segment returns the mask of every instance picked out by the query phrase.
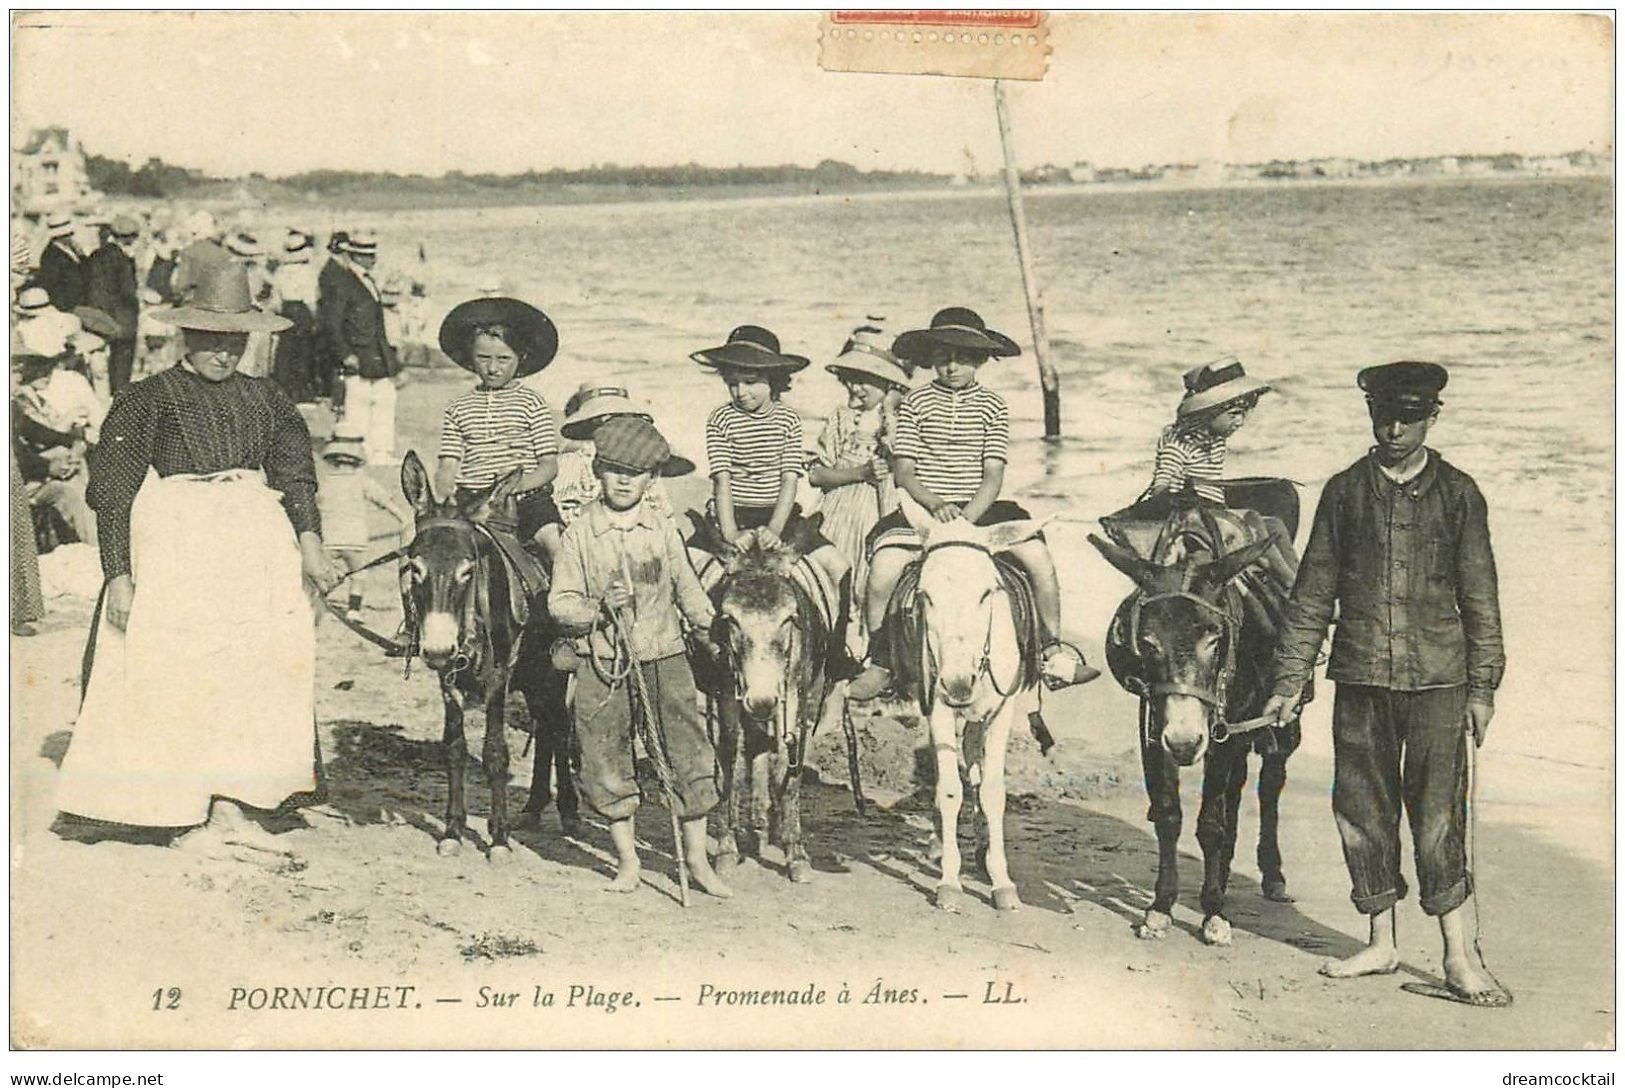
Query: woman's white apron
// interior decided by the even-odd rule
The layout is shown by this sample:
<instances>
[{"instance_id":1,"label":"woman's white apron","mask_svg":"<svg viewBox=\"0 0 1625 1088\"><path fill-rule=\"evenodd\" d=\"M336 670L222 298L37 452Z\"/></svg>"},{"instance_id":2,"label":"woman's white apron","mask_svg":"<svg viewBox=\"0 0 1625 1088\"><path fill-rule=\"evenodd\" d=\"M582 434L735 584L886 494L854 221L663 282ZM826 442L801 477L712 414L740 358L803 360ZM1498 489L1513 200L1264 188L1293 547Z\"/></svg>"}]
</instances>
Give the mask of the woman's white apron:
<instances>
[{"instance_id":1,"label":"woman's white apron","mask_svg":"<svg viewBox=\"0 0 1625 1088\"><path fill-rule=\"evenodd\" d=\"M257 808L275 808L291 795L316 788L313 698L315 637L311 607L303 589L301 557L280 497L258 471L236 470L220 474L160 476L150 471L131 508L131 561L135 595L126 631L119 631L102 615L88 687L60 774L57 806L64 813L141 826L186 826L205 822L212 796L224 796Z\"/></svg>"}]
</instances>

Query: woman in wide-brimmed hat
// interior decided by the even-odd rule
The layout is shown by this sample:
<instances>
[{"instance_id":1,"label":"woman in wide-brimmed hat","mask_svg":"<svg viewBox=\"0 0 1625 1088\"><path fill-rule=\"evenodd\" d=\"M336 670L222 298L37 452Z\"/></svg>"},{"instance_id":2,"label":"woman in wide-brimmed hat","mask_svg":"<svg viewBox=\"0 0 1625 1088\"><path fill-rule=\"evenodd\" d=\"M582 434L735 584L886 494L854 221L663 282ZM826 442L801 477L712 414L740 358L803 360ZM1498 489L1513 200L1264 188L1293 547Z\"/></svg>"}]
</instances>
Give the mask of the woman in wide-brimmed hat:
<instances>
[{"instance_id":1,"label":"woman in wide-brimmed hat","mask_svg":"<svg viewBox=\"0 0 1625 1088\"><path fill-rule=\"evenodd\" d=\"M631 417L653 422L652 414L634 402L625 386L601 380L587 380L566 401L564 421L559 429L566 446L559 459L559 472L553 487L554 501L567 527L584 506L599 497L602 488L593 468L596 451L595 435L601 426L613 419ZM694 470L694 463L674 454L672 462L652 480L643 501L653 510L670 518L673 509L660 476L686 475Z\"/></svg>"},{"instance_id":2,"label":"woman in wide-brimmed hat","mask_svg":"<svg viewBox=\"0 0 1625 1088\"><path fill-rule=\"evenodd\" d=\"M443 319L438 336L440 347L457 365L477 375L478 386L454 399L445 411L441 427L436 492L467 502L485 493L514 469L523 470L516 492L518 541L523 545L535 540L540 530L561 520L550 491L558 469L558 434L552 410L541 394L520 379L539 372L555 358L559 339L553 323L543 311L514 297L475 298L458 305ZM543 542L551 551L558 533L551 530Z\"/></svg>"},{"instance_id":3,"label":"woman in wide-brimmed hat","mask_svg":"<svg viewBox=\"0 0 1625 1088\"><path fill-rule=\"evenodd\" d=\"M315 789L313 690L314 626L305 580L326 591L336 579L322 546L309 433L297 409L273 383L236 372L250 333L277 331L286 321L255 309L240 267L207 266L187 305L161 312L161 319L182 330L184 361L129 386L111 408L90 461L89 501L98 514L105 586L90 652L87 688L60 778L57 806L64 812L114 823L176 829L205 825L175 844L208 849L233 840L275 845L243 809L271 810Z\"/></svg>"},{"instance_id":4,"label":"woman in wide-brimmed hat","mask_svg":"<svg viewBox=\"0 0 1625 1088\"><path fill-rule=\"evenodd\" d=\"M852 567L854 596L861 601L867 575L866 539L881 517L896 507L895 491L888 461L896 408L909 387L908 374L887 347L883 334L871 327L854 330L837 359L825 367L846 388L846 399L831 412L817 443L816 458L809 467L809 482L824 492L819 508L824 516L822 530ZM854 628L863 629L861 610Z\"/></svg>"}]
</instances>

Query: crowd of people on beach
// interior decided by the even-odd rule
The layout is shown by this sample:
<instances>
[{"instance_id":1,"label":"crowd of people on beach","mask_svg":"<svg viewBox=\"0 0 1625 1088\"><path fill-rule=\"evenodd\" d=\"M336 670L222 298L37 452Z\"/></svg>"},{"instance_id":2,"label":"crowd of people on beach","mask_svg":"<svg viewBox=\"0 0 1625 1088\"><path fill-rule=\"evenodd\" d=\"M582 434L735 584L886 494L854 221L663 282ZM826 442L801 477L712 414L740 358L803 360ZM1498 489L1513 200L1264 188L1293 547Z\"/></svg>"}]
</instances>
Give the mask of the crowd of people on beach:
<instances>
[{"instance_id":1,"label":"crowd of people on beach","mask_svg":"<svg viewBox=\"0 0 1625 1088\"><path fill-rule=\"evenodd\" d=\"M254 310L285 319L286 327L253 333L237 370L243 375L271 379L294 404L319 406L344 419L345 432L357 431L371 464L395 460L395 390L405 367L430 365L425 338L425 285L405 275L376 276L377 240L366 230L334 230L319 253L315 233L292 226L268 231L245 220L225 226L207 209L162 208L111 212L53 212L13 218L10 272L12 307L12 542L13 556L12 633L27 636L43 612L36 557L68 542L98 545L96 520L86 502L87 454L99 443L101 425L115 396L132 383L179 364L183 355L181 336L156 316L190 298L212 267L240 268Z\"/></svg>"},{"instance_id":2,"label":"crowd of people on beach","mask_svg":"<svg viewBox=\"0 0 1625 1088\"><path fill-rule=\"evenodd\" d=\"M271 248L198 212L171 234L121 215L98 227L100 244L87 254L73 220L51 218L43 251L13 245L13 633L28 633L27 567L39 533L69 534L98 548L105 584L91 631L83 706L60 774L61 811L115 824L174 829L183 849L267 840L255 817L316 794L319 757L312 761L315 641L309 592L327 594L366 559L372 511L384 511L402 536L443 507L407 510L364 469L396 463L393 411L403 343L422 331L391 323L389 292L373 278L377 241L362 231L334 233L318 273L313 235L291 230ZM922 550L922 520L990 527L1031 518L1004 490L1010 439L1009 407L978 375L1021 349L969 307L952 305L895 335L877 318L849 332L826 366L846 390L814 442L783 396L812 358L787 350L768 327L745 323L690 358L717 382L703 450L711 497L686 538L661 481L696 469L670 445L653 410L623 383L587 381L563 405L562 418L527 379L556 358L560 333L542 309L513 297L477 297L452 308L438 329L438 348L476 380L443 409L433 494L475 511L498 490L512 503L489 511L486 527L514 576L565 632L559 663L625 653L653 693L677 785L673 805L696 882L719 898L733 893L707 859L706 818L718 802L715 752L700 717L690 654L697 642L714 657L714 555L749 544L792 545L831 592L829 673L858 701L894 691L887 607L898 580ZM1473 890L1462 860L1463 745L1483 742L1504 663L1483 499L1472 480L1423 445L1448 375L1435 364L1399 362L1359 372L1377 445L1327 486L1301 566L1279 524L1260 565L1289 592L1270 714L1294 715L1335 609L1343 610L1331 658L1339 768L1335 805L1359 909L1371 917L1371 945L1333 974L1392 971L1400 808L1411 811L1424 910L1441 918L1451 984L1481 1004L1500 999L1464 941L1461 913ZM1143 503L1163 495L1224 505L1226 446L1270 386L1227 358L1188 371L1172 422L1157 436ZM594 670L579 669L573 711L583 800L606 822L617 853L616 891L639 887L631 700L611 698ZM1032 587L1042 680L1053 691L1099 676L1064 632L1059 573L1041 532L1010 549ZM403 635L426 661L453 656L461 638L455 617L433 612ZM317 452L299 404L329 403L339 421ZM817 520L797 502L804 479L821 495ZM410 560L400 567L404 594L427 573Z\"/></svg>"}]
</instances>

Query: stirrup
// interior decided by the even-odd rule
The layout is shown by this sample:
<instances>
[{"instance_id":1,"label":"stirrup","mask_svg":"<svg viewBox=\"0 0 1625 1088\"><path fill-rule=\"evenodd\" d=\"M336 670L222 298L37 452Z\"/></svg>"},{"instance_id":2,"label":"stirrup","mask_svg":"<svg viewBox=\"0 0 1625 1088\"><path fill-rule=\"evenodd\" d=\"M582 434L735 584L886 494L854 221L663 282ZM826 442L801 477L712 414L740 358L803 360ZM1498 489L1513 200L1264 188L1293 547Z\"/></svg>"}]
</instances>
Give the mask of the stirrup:
<instances>
[{"instance_id":1,"label":"stirrup","mask_svg":"<svg viewBox=\"0 0 1625 1088\"><path fill-rule=\"evenodd\" d=\"M1051 691L1066 687L1086 684L1101 676L1101 671L1088 665L1082 651L1074 644L1058 639L1052 639L1043 646L1040 673L1045 686ZM1064 656L1072 658L1075 663L1065 672L1052 671L1051 664Z\"/></svg>"}]
</instances>

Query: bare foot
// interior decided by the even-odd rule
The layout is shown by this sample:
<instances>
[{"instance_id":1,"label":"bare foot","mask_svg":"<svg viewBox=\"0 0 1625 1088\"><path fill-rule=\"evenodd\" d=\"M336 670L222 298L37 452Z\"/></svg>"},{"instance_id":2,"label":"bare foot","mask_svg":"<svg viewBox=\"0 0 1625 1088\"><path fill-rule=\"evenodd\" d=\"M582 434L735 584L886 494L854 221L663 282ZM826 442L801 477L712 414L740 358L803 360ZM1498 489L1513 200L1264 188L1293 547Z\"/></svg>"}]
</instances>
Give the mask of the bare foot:
<instances>
[{"instance_id":1,"label":"bare foot","mask_svg":"<svg viewBox=\"0 0 1625 1088\"><path fill-rule=\"evenodd\" d=\"M1399 965L1397 950L1388 943L1368 944L1358 952L1344 959L1329 959L1320 964L1319 973L1327 978L1342 979L1373 975L1383 975L1395 973Z\"/></svg>"},{"instance_id":2,"label":"bare foot","mask_svg":"<svg viewBox=\"0 0 1625 1088\"><path fill-rule=\"evenodd\" d=\"M618 866L616 874L607 890L623 894L635 892L640 885L641 864L637 858L622 859Z\"/></svg>"},{"instance_id":3,"label":"bare foot","mask_svg":"<svg viewBox=\"0 0 1625 1088\"><path fill-rule=\"evenodd\" d=\"M708 860L690 861L690 873L696 885L709 894L715 897L725 899L733 897L733 890L721 878L712 867Z\"/></svg>"},{"instance_id":4,"label":"bare foot","mask_svg":"<svg viewBox=\"0 0 1625 1088\"><path fill-rule=\"evenodd\" d=\"M1471 998L1489 998L1498 999L1506 992L1489 972L1476 950L1470 950L1463 956L1446 958L1443 964L1447 987L1459 994Z\"/></svg>"}]
</instances>

